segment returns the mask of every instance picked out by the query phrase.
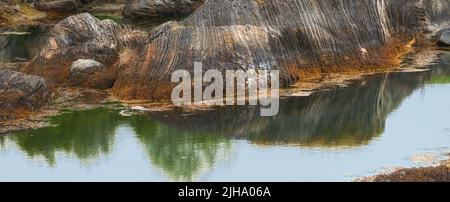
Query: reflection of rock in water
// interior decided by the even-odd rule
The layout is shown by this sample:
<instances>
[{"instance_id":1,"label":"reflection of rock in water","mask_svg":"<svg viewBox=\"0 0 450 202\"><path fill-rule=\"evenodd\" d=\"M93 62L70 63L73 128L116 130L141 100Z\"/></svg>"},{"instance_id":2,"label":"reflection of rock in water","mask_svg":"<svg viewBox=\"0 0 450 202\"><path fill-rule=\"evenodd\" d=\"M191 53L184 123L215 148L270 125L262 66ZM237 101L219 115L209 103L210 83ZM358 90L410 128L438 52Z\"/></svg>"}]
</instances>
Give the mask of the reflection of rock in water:
<instances>
[{"instance_id":1,"label":"reflection of rock in water","mask_svg":"<svg viewBox=\"0 0 450 202\"><path fill-rule=\"evenodd\" d=\"M10 137L14 140L20 149L25 152L31 157L43 156L52 165L56 165L55 156L57 152L63 152L66 154L72 154L82 161L99 158L101 154L108 154L112 147L116 128L121 117L115 114L113 115L102 109L96 109L94 110L73 112L51 118L51 123L58 125L55 127L49 127L26 132L19 133Z\"/></svg>"},{"instance_id":2,"label":"reflection of rock in water","mask_svg":"<svg viewBox=\"0 0 450 202\"><path fill-rule=\"evenodd\" d=\"M46 42L46 32L47 28L45 26L35 25L28 25L26 26L20 26L13 29L0 29L0 47L0 62L8 62L20 60L25 60L30 59L36 55L44 45Z\"/></svg>"},{"instance_id":3,"label":"reflection of rock in water","mask_svg":"<svg viewBox=\"0 0 450 202\"><path fill-rule=\"evenodd\" d=\"M207 112L182 119L174 117L163 118L163 122L182 131L186 130L195 133L215 133L238 138L247 139L260 144L295 144L309 146L352 146L364 144L383 132L387 116L398 107L407 96L411 95L413 91L422 86L426 82L443 75L450 76L450 67L435 67L433 71L412 73L394 73L370 77L363 81L359 81L350 87L341 89L319 92L307 97L289 98L280 102L280 115L271 118L259 116L259 107L244 107L237 109L225 109L214 112Z\"/></svg>"},{"instance_id":4,"label":"reflection of rock in water","mask_svg":"<svg viewBox=\"0 0 450 202\"><path fill-rule=\"evenodd\" d=\"M189 181L196 180L199 174L213 167L217 161L228 155L231 151L231 145L228 140L221 136L192 133L185 133L175 130L167 126L153 121L144 117L134 117L131 122L139 140L143 145L148 156L153 164L164 171L167 176L172 180L181 181Z\"/></svg>"}]
</instances>

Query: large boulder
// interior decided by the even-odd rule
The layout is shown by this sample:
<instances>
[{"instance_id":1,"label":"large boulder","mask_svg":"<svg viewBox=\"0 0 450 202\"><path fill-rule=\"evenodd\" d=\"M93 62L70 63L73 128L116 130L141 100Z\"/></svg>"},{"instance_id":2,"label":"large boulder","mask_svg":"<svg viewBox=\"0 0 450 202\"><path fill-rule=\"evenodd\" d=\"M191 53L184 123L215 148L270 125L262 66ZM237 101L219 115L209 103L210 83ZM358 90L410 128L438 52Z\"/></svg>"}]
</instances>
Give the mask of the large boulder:
<instances>
[{"instance_id":1,"label":"large boulder","mask_svg":"<svg viewBox=\"0 0 450 202\"><path fill-rule=\"evenodd\" d=\"M446 29L443 31L442 32L439 37L438 43L443 46L450 46L450 29Z\"/></svg>"},{"instance_id":2,"label":"large boulder","mask_svg":"<svg viewBox=\"0 0 450 202\"><path fill-rule=\"evenodd\" d=\"M135 39L141 37L141 32L134 31L119 24L111 20L100 20L87 13L82 13L66 18L54 26L50 32L47 43L26 69L27 73L39 75L48 78L49 85L58 84L66 81L69 77L70 68L73 62L81 58L87 58L92 59L101 63L108 68L118 60L119 52L129 43L133 44Z\"/></svg>"},{"instance_id":3,"label":"large boulder","mask_svg":"<svg viewBox=\"0 0 450 202\"><path fill-rule=\"evenodd\" d=\"M241 69L245 70L250 69L279 70L282 84L288 85L301 79L318 78L323 72L344 71L361 71L359 67L386 67L398 64L397 55L406 50L406 45L417 35L426 34L429 25L445 24L450 21L448 0L426 0L422 1L396 0L268 0L261 1L236 0L208 0L183 21L168 23L153 29L151 37L147 44L134 48L135 59L120 63L123 70L114 85L113 92L122 98L151 99L163 88L170 87L170 73L179 69L191 70L194 62L203 62L203 70L216 69L220 71ZM168 2L166 1L149 1L153 2Z\"/></svg>"},{"instance_id":4,"label":"large boulder","mask_svg":"<svg viewBox=\"0 0 450 202\"><path fill-rule=\"evenodd\" d=\"M28 110L32 111L36 110L45 105L49 104L51 101L51 95L47 85L45 81L42 77L31 75L9 70L0 70L0 107L3 109L12 109L20 107L24 107Z\"/></svg>"},{"instance_id":5,"label":"large boulder","mask_svg":"<svg viewBox=\"0 0 450 202\"><path fill-rule=\"evenodd\" d=\"M163 1L159 0L128 0L124 9L124 16L133 18L152 17L163 17L182 16L187 15L191 13L201 5L203 4L205 0L167 0Z\"/></svg>"}]
</instances>

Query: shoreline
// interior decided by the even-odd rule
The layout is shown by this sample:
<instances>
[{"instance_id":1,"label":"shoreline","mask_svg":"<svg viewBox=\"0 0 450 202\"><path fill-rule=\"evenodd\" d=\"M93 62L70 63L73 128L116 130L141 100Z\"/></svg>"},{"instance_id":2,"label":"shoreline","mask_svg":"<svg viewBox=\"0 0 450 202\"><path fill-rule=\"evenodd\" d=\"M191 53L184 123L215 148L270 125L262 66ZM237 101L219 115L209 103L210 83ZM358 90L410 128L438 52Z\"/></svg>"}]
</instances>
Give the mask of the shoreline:
<instances>
[{"instance_id":1,"label":"shoreline","mask_svg":"<svg viewBox=\"0 0 450 202\"><path fill-rule=\"evenodd\" d=\"M399 168L389 172L381 173L371 176L364 177L358 178L352 182L414 182L450 182L450 154L446 155L447 160L442 160L438 165L434 165L418 167L406 168Z\"/></svg>"},{"instance_id":2,"label":"shoreline","mask_svg":"<svg viewBox=\"0 0 450 202\"><path fill-rule=\"evenodd\" d=\"M36 129L48 126L46 119L52 116L58 115L60 110L67 109L79 110L102 106L110 102L118 102L130 109L136 108L139 111L150 113L157 113L172 112L181 109L184 114L188 114L203 111L213 110L216 108L209 106L190 106L178 107L174 105L168 100L157 101L145 100L123 100L113 96L110 89L95 89L75 87L61 87L56 89L57 98L53 104L35 112L30 112L26 115L13 120L0 120L0 135L10 133L18 132L23 130ZM280 98L299 97L309 96L314 93L334 88L344 88L352 84L353 81L363 80L367 77L379 74L421 72L428 71L427 66L431 65L438 59L440 54L447 53L446 49L433 48L431 49L423 49L413 50L401 56L403 62L396 66L375 68L367 70L337 73L328 73L322 74L320 78L305 79L306 81L299 82L286 88L280 89ZM428 58L424 62L422 58Z\"/></svg>"}]
</instances>

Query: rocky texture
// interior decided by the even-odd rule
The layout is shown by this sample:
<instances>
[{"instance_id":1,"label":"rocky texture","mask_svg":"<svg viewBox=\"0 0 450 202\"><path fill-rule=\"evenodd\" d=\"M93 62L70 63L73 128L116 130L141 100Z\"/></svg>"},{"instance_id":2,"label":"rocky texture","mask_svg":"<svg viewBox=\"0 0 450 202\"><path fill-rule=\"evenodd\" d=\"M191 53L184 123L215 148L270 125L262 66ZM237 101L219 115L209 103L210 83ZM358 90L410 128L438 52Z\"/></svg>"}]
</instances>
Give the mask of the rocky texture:
<instances>
[{"instance_id":1,"label":"rocky texture","mask_svg":"<svg viewBox=\"0 0 450 202\"><path fill-rule=\"evenodd\" d=\"M394 58L403 50L402 46L428 28L428 24L436 24L449 21L448 12L449 0L426 1L348 0L316 0L312 1L298 0L291 1L275 0L256 1L240 0L211 0L206 2L184 21L167 23L153 30L149 43L134 52L135 57L120 76L114 87L114 92L124 98L145 98L150 99L168 84L160 81L168 81L169 72L179 69L192 69L193 61L202 61L204 70L216 68L222 71L226 69L279 69L284 84L289 84L301 79L312 77L325 71L343 71L344 67L378 66L395 64Z\"/></svg>"},{"instance_id":2,"label":"rocky texture","mask_svg":"<svg viewBox=\"0 0 450 202\"><path fill-rule=\"evenodd\" d=\"M382 174L372 177L367 177L357 181L374 182L450 182L450 162L448 161L438 166L430 167L417 168L405 169L400 169L391 173L386 174Z\"/></svg>"},{"instance_id":3,"label":"rocky texture","mask_svg":"<svg viewBox=\"0 0 450 202\"><path fill-rule=\"evenodd\" d=\"M9 70L0 70L0 119L2 119L6 116L10 116L12 111L17 108L23 108L30 111L34 111L45 105L50 103L51 99L50 92L44 79L38 76L34 76L21 73Z\"/></svg>"},{"instance_id":4,"label":"rocky texture","mask_svg":"<svg viewBox=\"0 0 450 202\"><path fill-rule=\"evenodd\" d=\"M125 7L123 12L126 17L136 18L151 17L176 16L181 16L190 14L202 4L203 4L204 0L163 0L165 1L157 0L128 0Z\"/></svg>"},{"instance_id":5,"label":"rocky texture","mask_svg":"<svg viewBox=\"0 0 450 202\"><path fill-rule=\"evenodd\" d=\"M19 3L15 1L0 0L0 26L7 25L14 25L28 23L45 17L47 16L43 13L36 10L29 5L25 3Z\"/></svg>"},{"instance_id":6,"label":"rocky texture","mask_svg":"<svg viewBox=\"0 0 450 202\"><path fill-rule=\"evenodd\" d=\"M35 8L42 11L59 12L75 11L80 8L85 4L86 4L91 2L95 0L39 0L34 4Z\"/></svg>"},{"instance_id":7,"label":"rocky texture","mask_svg":"<svg viewBox=\"0 0 450 202\"><path fill-rule=\"evenodd\" d=\"M88 59L79 59L72 64L70 70L70 80L72 84L76 86L90 86L98 88L111 88L113 80L108 79L108 77L104 77L101 75L107 74L107 68L102 64L94 60Z\"/></svg>"},{"instance_id":8,"label":"rocky texture","mask_svg":"<svg viewBox=\"0 0 450 202\"><path fill-rule=\"evenodd\" d=\"M122 37L130 35L131 31L125 31L112 23L100 21L86 14L70 17L57 25L47 47L41 53L31 65L31 71L39 74L41 65L33 65L40 61L44 63L48 61L63 67L79 58L93 58L109 67L113 60L118 60L114 64L116 80L112 91L121 98L132 99L158 99L159 95L170 95L172 85L169 81L170 73L178 69L192 70L194 61L203 61L203 70L216 69L223 71L227 69L259 69L280 70L283 84L287 85L302 79L314 77L323 73L348 70L357 71L360 67L396 65L398 61L394 59L403 51L406 44L413 39L430 32L432 28L446 26L449 21L449 0L423 0L419 1L399 0L295 0L291 1L279 0L208 0L186 19L179 22L169 22L153 29L148 37ZM65 69L56 67L51 69L62 75Z\"/></svg>"},{"instance_id":9,"label":"rocky texture","mask_svg":"<svg viewBox=\"0 0 450 202\"><path fill-rule=\"evenodd\" d=\"M51 84L59 84L67 80L69 76L70 67L73 62L81 58L89 58L97 61L109 67L118 59L120 50L124 50L127 43L132 43L134 38L141 36L139 32L134 32L118 24L111 20L106 20L100 21L91 15L86 13L82 13L67 18L54 26L50 32L48 42L40 53L32 60L31 65L26 69L29 73L41 75L47 78L51 78ZM115 77L115 71L109 71L102 76L108 78Z\"/></svg>"},{"instance_id":10,"label":"rocky texture","mask_svg":"<svg viewBox=\"0 0 450 202\"><path fill-rule=\"evenodd\" d=\"M438 43L441 45L446 46L450 46L450 29L447 29L443 31L442 32L439 37Z\"/></svg>"}]
</instances>

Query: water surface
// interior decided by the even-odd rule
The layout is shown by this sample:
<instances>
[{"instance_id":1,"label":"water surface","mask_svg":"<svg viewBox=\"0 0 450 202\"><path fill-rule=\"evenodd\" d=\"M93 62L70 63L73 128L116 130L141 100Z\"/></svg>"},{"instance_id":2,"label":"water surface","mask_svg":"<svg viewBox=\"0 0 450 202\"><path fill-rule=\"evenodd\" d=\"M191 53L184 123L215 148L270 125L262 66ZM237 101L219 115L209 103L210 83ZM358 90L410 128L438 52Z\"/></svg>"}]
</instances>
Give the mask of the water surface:
<instances>
[{"instance_id":1,"label":"water surface","mask_svg":"<svg viewBox=\"0 0 450 202\"><path fill-rule=\"evenodd\" d=\"M84 111L68 111L49 120L54 126L0 137L0 181L350 181L360 176L371 175L384 169L399 166L411 167L429 163L420 160L427 156L438 156L450 152L450 56L446 55L427 72L382 74L369 77L346 88L339 88L318 92L308 97L294 97L283 99L280 105L280 114L275 117L259 117L259 107L228 108L187 116L154 116L138 115L130 117L120 116L118 110L101 108Z\"/></svg>"}]
</instances>

